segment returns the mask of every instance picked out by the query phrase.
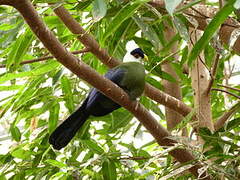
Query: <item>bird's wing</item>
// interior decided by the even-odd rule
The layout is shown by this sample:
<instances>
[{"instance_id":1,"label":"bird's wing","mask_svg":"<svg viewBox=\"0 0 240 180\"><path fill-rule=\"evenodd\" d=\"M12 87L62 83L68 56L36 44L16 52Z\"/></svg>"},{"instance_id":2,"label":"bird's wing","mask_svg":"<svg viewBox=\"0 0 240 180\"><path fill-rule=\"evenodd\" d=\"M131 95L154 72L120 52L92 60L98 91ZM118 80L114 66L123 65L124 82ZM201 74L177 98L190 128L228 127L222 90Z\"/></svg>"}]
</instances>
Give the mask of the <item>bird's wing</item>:
<instances>
[{"instance_id":1,"label":"bird's wing","mask_svg":"<svg viewBox=\"0 0 240 180\"><path fill-rule=\"evenodd\" d=\"M115 104L113 101L108 98L95 88L93 88L90 92L88 97L87 104L87 109L93 109L91 108L97 104L95 103L101 102L103 102L108 101L111 105L109 106L113 106L109 109L115 109L115 105L117 109L117 107L120 105ZM119 68L113 68L115 69L110 69L104 76L108 79L110 80L116 84L121 87L121 81L123 78L127 70Z\"/></svg>"},{"instance_id":2,"label":"bird's wing","mask_svg":"<svg viewBox=\"0 0 240 180\"><path fill-rule=\"evenodd\" d=\"M126 69L120 68L113 68L115 69L111 69L103 76L105 77L113 82L119 86L122 86L120 85L121 81L126 73Z\"/></svg>"}]
</instances>

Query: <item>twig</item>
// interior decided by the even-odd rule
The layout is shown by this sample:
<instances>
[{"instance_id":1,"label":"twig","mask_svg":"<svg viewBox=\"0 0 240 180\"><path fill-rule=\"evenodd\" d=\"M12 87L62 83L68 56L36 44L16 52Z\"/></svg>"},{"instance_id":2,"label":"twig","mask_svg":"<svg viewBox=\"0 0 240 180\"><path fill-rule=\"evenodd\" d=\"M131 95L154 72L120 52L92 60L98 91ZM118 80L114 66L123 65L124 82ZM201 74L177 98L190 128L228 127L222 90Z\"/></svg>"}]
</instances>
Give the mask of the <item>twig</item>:
<instances>
[{"instance_id":1,"label":"twig","mask_svg":"<svg viewBox=\"0 0 240 180\"><path fill-rule=\"evenodd\" d=\"M138 157L128 156L126 157L120 157L119 160L146 160L152 158L152 156L148 157L138 156L140 157L136 156Z\"/></svg>"},{"instance_id":2,"label":"twig","mask_svg":"<svg viewBox=\"0 0 240 180\"><path fill-rule=\"evenodd\" d=\"M216 58L215 57L214 61L211 73L210 72L211 76L211 79L208 85L206 92L206 94L209 94L212 87L214 81L216 77L216 74L219 62L220 55L221 54L217 53Z\"/></svg>"},{"instance_id":3,"label":"twig","mask_svg":"<svg viewBox=\"0 0 240 180\"><path fill-rule=\"evenodd\" d=\"M55 57L53 56L44 56L46 57L35 58L37 59L26 60L21 62L20 65L32 63L43 61L53 58ZM73 54L77 54L89 52L89 48L84 48L84 49L71 52ZM2 64L4 65L0 65L0 68L6 68L6 65Z\"/></svg>"},{"instance_id":4,"label":"twig","mask_svg":"<svg viewBox=\"0 0 240 180\"><path fill-rule=\"evenodd\" d=\"M156 67L164 64L168 62L170 57L171 57L179 53L181 51L179 50L175 52L174 52L167 56L162 59L163 60L157 63L157 64L152 67L154 68L150 68L152 69L148 72L152 72Z\"/></svg>"},{"instance_id":5,"label":"twig","mask_svg":"<svg viewBox=\"0 0 240 180\"><path fill-rule=\"evenodd\" d=\"M211 17L209 17L207 16L202 13L193 7L191 7L191 9L203 17L207 19Z\"/></svg>"},{"instance_id":6,"label":"twig","mask_svg":"<svg viewBox=\"0 0 240 180\"><path fill-rule=\"evenodd\" d=\"M211 90L219 91L224 92L237 98L240 99L240 96L236 95L235 94L225 90L216 88L212 88Z\"/></svg>"},{"instance_id":7,"label":"twig","mask_svg":"<svg viewBox=\"0 0 240 180\"><path fill-rule=\"evenodd\" d=\"M232 117L235 113L239 111L240 107L240 102L237 103L227 111L215 122L214 126L215 130L219 130L222 126L223 128L223 126L228 119Z\"/></svg>"},{"instance_id":8,"label":"twig","mask_svg":"<svg viewBox=\"0 0 240 180\"><path fill-rule=\"evenodd\" d=\"M216 84L219 86L229 89L234 90L240 92L240 89L238 88L236 88L224 85L220 84Z\"/></svg>"}]
</instances>

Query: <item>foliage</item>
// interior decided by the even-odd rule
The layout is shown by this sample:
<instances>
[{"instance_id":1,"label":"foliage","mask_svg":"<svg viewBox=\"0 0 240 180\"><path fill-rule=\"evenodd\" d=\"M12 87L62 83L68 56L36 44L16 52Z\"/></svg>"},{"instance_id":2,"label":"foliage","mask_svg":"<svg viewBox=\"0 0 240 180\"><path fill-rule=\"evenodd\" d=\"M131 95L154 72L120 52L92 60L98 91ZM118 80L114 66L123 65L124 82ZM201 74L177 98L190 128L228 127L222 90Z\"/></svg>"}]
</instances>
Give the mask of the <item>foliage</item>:
<instances>
[{"instance_id":1,"label":"foliage","mask_svg":"<svg viewBox=\"0 0 240 180\"><path fill-rule=\"evenodd\" d=\"M179 179L194 178L190 173L183 173L191 164L180 165L167 153L174 148L162 148L150 137L148 133L129 112L122 108L105 117L91 117L80 130L74 139L67 147L60 151L53 150L48 143L49 134L55 129L57 125L78 107L89 91L89 87L86 83L79 79L53 59L45 61L22 65L22 61L46 56L48 53L41 43L33 34L17 11L7 6L0 6L0 62L7 67L1 70L0 79L0 108L1 126L5 128L3 132L9 135L0 139L1 143L0 147L4 147L6 142L10 143L8 151L0 154L0 179L73 179L77 177L92 179L143 179L157 177L172 179ZM202 37L196 44L191 52L185 44L189 39L187 18L182 13L184 9L188 8L201 1L195 1L174 11L180 1L166 1L170 15L158 11L145 0L137 0L133 2L123 1L88 0L81 1L67 0L64 3L81 25L94 36L101 46L106 48L110 54L119 59L124 56L126 42L133 39L146 53L151 61L144 66L149 72L146 81L158 89L162 89L161 80L165 79L173 82L177 82L170 74L163 72L159 65L166 60L171 64L180 78L184 102L193 107L193 93L190 77L183 73L183 66L187 60L190 65L200 52L204 51L206 66L210 69L216 49L211 46L214 37L220 25L234 9L232 0L221 10L217 14L206 29ZM199 135L206 141L203 153L201 147L194 145L193 140L177 136L171 137L180 141L177 147L185 148L194 153L201 162L206 165L211 175L216 178L220 173L228 179L233 179L239 176L240 152L239 144L240 140L239 131L240 114L237 112L225 126L216 132L212 133L207 129L201 129ZM83 49L83 45L69 31L54 14L52 8L46 4L46 0L34 1L37 9L42 18L62 43L71 51ZM218 119L228 108L225 97L218 92L212 91L212 111L214 120ZM154 114L161 124L165 124L165 117L159 104L143 96L140 101L148 110ZM94 56L88 52L77 56L83 61L103 75L108 69ZM227 47L219 65L214 85L221 84L224 80L224 63L228 63L233 54ZM171 41L167 42L163 32L166 24L178 31ZM170 50L175 41L180 45L178 53L181 57L181 61L173 60ZM185 126L191 131L191 119L193 112L176 127L174 134ZM236 99L228 96L228 103L234 104ZM234 71L231 76L239 75L240 71ZM238 84L233 84L234 88L239 88ZM209 159L213 159L209 164Z\"/></svg>"}]
</instances>

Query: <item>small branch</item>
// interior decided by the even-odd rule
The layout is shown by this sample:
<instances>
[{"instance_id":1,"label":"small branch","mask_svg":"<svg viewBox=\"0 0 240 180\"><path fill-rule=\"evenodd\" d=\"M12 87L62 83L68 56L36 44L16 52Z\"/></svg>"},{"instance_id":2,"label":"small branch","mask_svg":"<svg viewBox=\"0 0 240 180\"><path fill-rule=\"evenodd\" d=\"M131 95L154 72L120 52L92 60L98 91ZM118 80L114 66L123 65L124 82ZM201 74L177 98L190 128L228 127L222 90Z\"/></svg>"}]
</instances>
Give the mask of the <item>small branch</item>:
<instances>
[{"instance_id":1,"label":"small branch","mask_svg":"<svg viewBox=\"0 0 240 180\"><path fill-rule=\"evenodd\" d=\"M213 90L223 92L235 97L236 98L240 99L240 96L236 95L235 94L225 90L216 88L215 88L210 89Z\"/></svg>"},{"instance_id":2,"label":"small branch","mask_svg":"<svg viewBox=\"0 0 240 180\"><path fill-rule=\"evenodd\" d=\"M193 7L191 7L192 10L197 13L203 17L207 19L211 17L209 17L199 11Z\"/></svg>"},{"instance_id":3,"label":"small branch","mask_svg":"<svg viewBox=\"0 0 240 180\"><path fill-rule=\"evenodd\" d=\"M167 56L162 59L163 60L157 63L157 64L152 67L154 68L150 68L152 69L148 72L150 73L157 67L167 63L168 61L169 63L169 58L173 56L174 56L180 52L180 50L179 50L175 52L174 52Z\"/></svg>"},{"instance_id":4,"label":"small branch","mask_svg":"<svg viewBox=\"0 0 240 180\"><path fill-rule=\"evenodd\" d=\"M218 84L216 85L229 89L234 90L240 92L240 89L231 87L229 86Z\"/></svg>"},{"instance_id":5,"label":"small branch","mask_svg":"<svg viewBox=\"0 0 240 180\"><path fill-rule=\"evenodd\" d=\"M35 58L37 59L26 60L21 62L20 65L33 63L43 61L54 58L54 56L44 56L46 57ZM84 49L71 52L73 54L77 54L89 52L89 49L87 48ZM0 68L6 68L6 65L0 65Z\"/></svg>"},{"instance_id":6,"label":"small branch","mask_svg":"<svg viewBox=\"0 0 240 180\"><path fill-rule=\"evenodd\" d=\"M178 142L167 137L172 135L163 127L159 124L157 120L151 115L149 111L139 104L137 109L135 108L137 103L136 101L131 101L128 97L127 93L111 81L100 75L93 69L84 63L74 56L64 48L60 42L48 28L44 24L29 0L12 0L15 8L20 12L24 19L34 33L49 51L58 61L71 71L84 80L96 88L105 95L134 114L134 115L144 126L151 134L155 138L159 145L164 146L173 146ZM191 162L195 160L194 156L190 152L185 149L177 148L169 152L171 155L181 163ZM198 170L203 166L199 163L197 163L188 170L197 177L207 179L212 179L208 176L206 170L201 175ZM83 34L82 38L84 38L86 34ZM100 48L99 52L102 52ZM108 91L109 88L112 91Z\"/></svg>"},{"instance_id":7,"label":"small branch","mask_svg":"<svg viewBox=\"0 0 240 180\"><path fill-rule=\"evenodd\" d=\"M229 119L237 112L239 112L240 106L240 102L237 103L226 112L215 122L214 126L215 130L219 130L220 128L224 126L225 122Z\"/></svg>"},{"instance_id":8,"label":"small branch","mask_svg":"<svg viewBox=\"0 0 240 180\"><path fill-rule=\"evenodd\" d=\"M216 56L216 59L215 57L214 61L211 73L211 79L208 85L206 92L206 94L209 94L211 90L213 83L216 77L217 70L219 62L220 55L219 52Z\"/></svg>"},{"instance_id":9,"label":"small branch","mask_svg":"<svg viewBox=\"0 0 240 180\"><path fill-rule=\"evenodd\" d=\"M151 158L152 158L152 156L148 157L147 157L138 156L140 157L136 156L137 157L132 156L129 156L125 157L120 157L119 160L147 160Z\"/></svg>"},{"instance_id":10,"label":"small branch","mask_svg":"<svg viewBox=\"0 0 240 180\"><path fill-rule=\"evenodd\" d=\"M112 68L120 64L120 60L119 62L116 58L110 56L106 50L100 47L97 41L80 26L80 25L70 14L63 6L61 6L53 10L56 14L62 21L70 31L74 34L78 35L78 38L84 46L89 47L91 52L104 64L108 66L110 68ZM149 84L146 83L145 90L145 95L152 99L153 100L167 107L168 107L182 115L185 116L190 113L192 109L181 101L172 96L169 95L163 92Z\"/></svg>"}]
</instances>

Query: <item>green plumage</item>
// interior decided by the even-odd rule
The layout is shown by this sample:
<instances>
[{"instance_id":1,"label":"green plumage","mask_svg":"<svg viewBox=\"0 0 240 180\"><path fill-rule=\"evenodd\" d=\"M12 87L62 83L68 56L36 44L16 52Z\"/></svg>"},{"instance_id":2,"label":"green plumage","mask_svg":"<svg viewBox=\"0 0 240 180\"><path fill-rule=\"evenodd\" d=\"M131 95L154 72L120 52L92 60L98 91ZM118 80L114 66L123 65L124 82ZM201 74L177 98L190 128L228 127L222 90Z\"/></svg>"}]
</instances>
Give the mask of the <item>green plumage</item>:
<instances>
[{"instance_id":1,"label":"green plumage","mask_svg":"<svg viewBox=\"0 0 240 180\"><path fill-rule=\"evenodd\" d=\"M73 113L59 126L57 128L51 135L49 139L49 143L56 149L60 149L66 146L74 136L78 130L90 116L104 116L121 107L121 106L103 94L95 88L93 88L87 97L79 108ZM109 70L104 76L123 89L129 96L130 100L135 100L143 93L145 84L145 72L144 67L141 63L135 62L126 62L114 68ZM131 56L139 60L144 58L144 54L139 47L131 52Z\"/></svg>"},{"instance_id":2,"label":"green plumage","mask_svg":"<svg viewBox=\"0 0 240 180\"><path fill-rule=\"evenodd\" d=\"M123 79L119 82L120 86L125 87L124 89L128 94L131 100L136 100L137 97L141 96L142 92L143 93L145 85L145 72L144 67L141 63L135 62L126 62L128 63L124 63L116 67L117 68L125 69L126 71L126 72L123 77Z\"/></svg>"}]
</instances>

